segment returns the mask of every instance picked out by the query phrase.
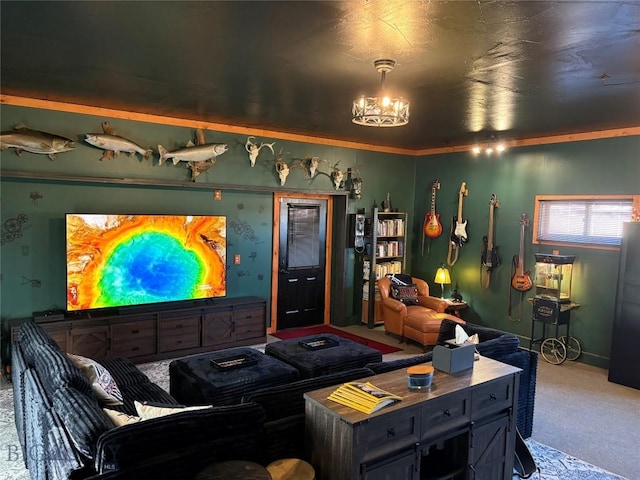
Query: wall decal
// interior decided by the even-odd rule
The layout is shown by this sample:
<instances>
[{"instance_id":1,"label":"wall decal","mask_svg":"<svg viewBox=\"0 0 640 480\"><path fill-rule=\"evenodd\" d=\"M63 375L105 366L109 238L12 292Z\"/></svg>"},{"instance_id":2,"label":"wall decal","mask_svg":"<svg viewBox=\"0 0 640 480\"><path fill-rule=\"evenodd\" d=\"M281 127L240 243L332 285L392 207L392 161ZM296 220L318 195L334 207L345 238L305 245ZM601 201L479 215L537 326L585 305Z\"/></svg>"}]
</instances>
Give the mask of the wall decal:
<instances>
[{"instance_id":1,"label":"wall decal","mask_svg":"<svg viewBox=\"0 0 640 480\"><path fill-rule=\"evenodd\" d=\"M32 204L37 206L38 204L38 200L43 198L43 197L39 192L35 191L30 193L30 199L32 200Z\"/></svg>"},{"instance_id":2,"label":"wall decal","mask_svg":"<svg viewBox=\"0 0 640 480\"><path fill-rule=\"evenodd\" d=\"M255 232L249 223L245 220L233 219L229 221L228 225L233 232L245 240L248 240L257 244L263 243L255 233Z\"/></svg>"},{"instance_id":3,"label":"wall decal","mask_svg":"<svg viewBox=\"0 0 640 480\"><path fill-rule=\"evenodd\" d=\"M39 288L43 285L42 284L41 280L37 279L30 279L24 276L22 276L23 281L22 279L21 285L29 284L31 287L35 288Z\"/></svg>"},{"instance_id":4,"label":"wall decal","mask_svg":"<svg viewBox=\"0 0 640 480\"><path fill-rule=\"evenodd\" d=\"M22 238L22 230L23 226L28 220L27 214L21 214L16 217L7 219L4 223L2 231L0 235L0 244L3 244L11 242L18 238Z\"/></svg>"},{"instance_id":5,"label":"wall decal","mask_svg":"<svg viewBox=\"0 0 640 480\"><path fill-rule=\"evenodd\" d=\"M251 276L249 270L240 270L242 271L238 271L237 274L238 277L247 277Z\"/></svg>"},{"instance_id":6,"label":"wall decal","mask_svg":"<svg viewBox=\"0 0 640 480\"><path fill-rule=\"evenodd\" d=\"M261 281L264 279L264 275L262 274L258 274L257 279Z\"/></svg>"},{"instance_id":7,"label":"wall decal","mask_svg":"<svg viewBox=\"0 0 640 480\"><path fill-rule=\"evenodd\" d=\"M239 203L237 206L237 209L240 210L244 210L244 205L243 203Z\"/></svg>"},{"instance_id":8,"label":"wall decal","mask_svg":"<svg viewBox=\"0 0 640 480\"><path fill-rule=\"evenodd\" d=\"M249 258L255 263L257 256L257 252L254 251L250 253Z\"/></svg>"}]
</instances>

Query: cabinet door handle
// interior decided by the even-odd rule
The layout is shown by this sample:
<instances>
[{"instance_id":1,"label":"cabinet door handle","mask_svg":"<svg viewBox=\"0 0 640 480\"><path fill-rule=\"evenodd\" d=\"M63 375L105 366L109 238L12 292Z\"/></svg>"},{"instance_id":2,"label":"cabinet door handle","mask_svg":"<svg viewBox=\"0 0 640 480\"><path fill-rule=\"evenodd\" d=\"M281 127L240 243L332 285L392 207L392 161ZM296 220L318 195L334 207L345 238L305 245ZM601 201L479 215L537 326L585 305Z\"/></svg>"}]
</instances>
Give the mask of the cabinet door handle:
<instances>
[{"instance_id":1,"label":"cabinet door handle","mask_svg":"<svg viewBox=\"0 0 640 480\"><path fill-rule=\"evenodd\" d=\"M445 409L443 413L444 416L446 417L450 417L451 415L451 413L449 409Z\"/></svg>"},{"instance_id":2,"label":"cabinet door handle","mask_svg":"<svg viewBox=\"0 0 640 480\"><path fill-rule=\"evenodd\" d=\"M495 393L491 393L490 396L490 400L496 400L497 398L497 397Z\"/></svg>"},{"instance_id":3,"label":"cabinet door handle","mask_svg":"<svg viewBox=\"0 0 640 480\"><path fill-rule=\"evenodd\" d=\"M136 330L132 330L131 333L134 334L138 334L139 332L139 331L137 328Z\"/></svg>"},{"instance_id":4,"label":"cabinet door handle","mask_svg":"<svg viewBox=\"0 0 640 480\"><path fill-rule=\"evenodd\" d=\"M387 437L395 437L395 435L396 433L394 428L388 428L387 433Z\"/></svg>"}]
</instances>

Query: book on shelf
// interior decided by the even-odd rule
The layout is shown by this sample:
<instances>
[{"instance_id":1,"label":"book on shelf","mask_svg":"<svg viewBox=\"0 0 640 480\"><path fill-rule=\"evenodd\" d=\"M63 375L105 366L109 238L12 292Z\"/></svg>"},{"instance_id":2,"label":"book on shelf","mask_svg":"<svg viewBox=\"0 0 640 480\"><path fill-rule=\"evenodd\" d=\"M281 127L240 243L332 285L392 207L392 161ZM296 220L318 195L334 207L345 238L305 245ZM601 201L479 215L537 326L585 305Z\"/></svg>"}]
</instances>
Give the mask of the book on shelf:
<instances>
[{"instance_id":1,"label":"book on shelf","mask_svg":"<svg viewBox=\"0 0 640 480\"><path fill-rule=\"evenodd\" d=\"M328 399L368 414L375 412L384 407L398 402L403 398L379 388L369 382L348 382L341 385L329 395Z\"/></svg>"}]
</instances>

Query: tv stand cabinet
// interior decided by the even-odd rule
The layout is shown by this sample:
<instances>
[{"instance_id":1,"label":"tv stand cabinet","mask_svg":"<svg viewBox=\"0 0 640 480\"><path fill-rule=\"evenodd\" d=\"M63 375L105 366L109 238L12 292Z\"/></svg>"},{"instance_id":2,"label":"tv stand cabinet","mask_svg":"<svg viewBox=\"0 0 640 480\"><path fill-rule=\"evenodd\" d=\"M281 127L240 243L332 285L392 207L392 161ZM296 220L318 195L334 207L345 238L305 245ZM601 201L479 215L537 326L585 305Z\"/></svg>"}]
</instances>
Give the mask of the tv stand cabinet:
<instances>
[{"instance_id":1,"label":"tv stand cabinet","mask_svg":"<svg viewBox=\"0 0 640 480\"><path fill-rule=\"evenodd\" d=\"M155 310L115 313L88 318L70 317L63 320L38 322L65 351L98 360L107 357L126 357L137 363L153 361L232 347L266 343L266 300L258 297L219 298L213 303L166 308ZM11 338L15 339L19 325L13 325Z\"/></svg>"},{"instance_id":2,"label":"tv stand cabinet","mask_svg":"<svg viewBox=\"0 0 640 480\"><path fill-rule=\"evenodd\" d=\"M436 370L430 391L410 391L407 387L406 370L399 370L360 380L369 381L378 387L403 397L401 401L369 415L327 399L336 386L329 387L305 394L305 433L307 453L315 469L318 480L512 480L516 433L515 416L517 404L520 369L481 356L469 370L450 375Z\"/></svg>"}]
</instances>

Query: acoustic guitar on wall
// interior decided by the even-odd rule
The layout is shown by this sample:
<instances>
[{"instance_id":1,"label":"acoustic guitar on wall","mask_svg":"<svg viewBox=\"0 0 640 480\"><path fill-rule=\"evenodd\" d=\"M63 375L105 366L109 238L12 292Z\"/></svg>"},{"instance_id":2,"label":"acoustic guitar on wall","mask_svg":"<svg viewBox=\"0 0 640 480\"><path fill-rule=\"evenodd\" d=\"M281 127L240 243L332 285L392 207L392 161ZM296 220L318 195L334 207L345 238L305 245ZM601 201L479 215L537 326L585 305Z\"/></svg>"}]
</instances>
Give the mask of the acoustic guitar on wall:
<instances>
[{"instance_id":1,"label":"acoustic guitar on wall","mask_svg":"<svg viewBox=\"0 0 640 480\"><path fill-rule=\"evenodd\" d=\"M532 282L530 276L530 270L525 270L524 263L524 238L525 228L529 226L529 221L525 213L522 213L520 221L521 227L520 236L519 255L513 257L513 262L514 272L512 277L511 284L514 289L522 292L526 292L532 288Z\"/></svg>"},{"instance_id":2,"label":"acoustic guitar on wall","mask_svg":"<svg viewBox=\"0 0 640 480\"><path fill-rule=\"evenodd\" d=\"M437 238L442 234L443 228L439 219L440 215L435 210L436 194L436 190L441 188L438 180L436 180L432 183L431 192L431 206L430 211L426 214L424 226L424 235L429 238Z\"/></svg>"}]
</instances>

